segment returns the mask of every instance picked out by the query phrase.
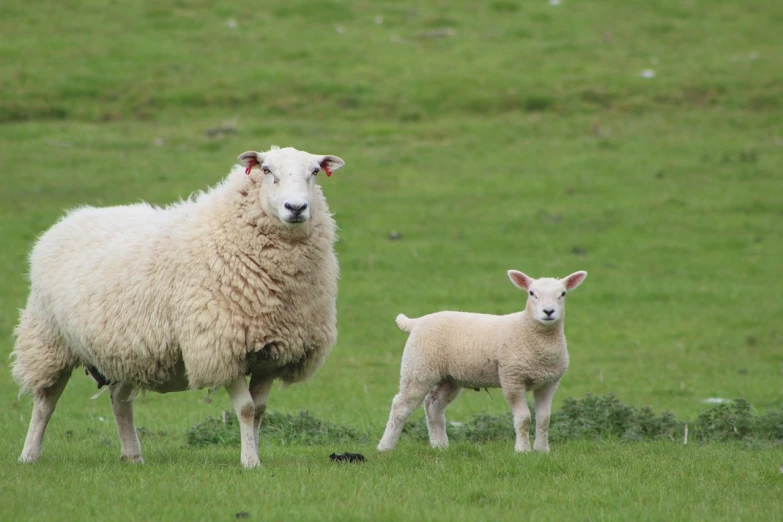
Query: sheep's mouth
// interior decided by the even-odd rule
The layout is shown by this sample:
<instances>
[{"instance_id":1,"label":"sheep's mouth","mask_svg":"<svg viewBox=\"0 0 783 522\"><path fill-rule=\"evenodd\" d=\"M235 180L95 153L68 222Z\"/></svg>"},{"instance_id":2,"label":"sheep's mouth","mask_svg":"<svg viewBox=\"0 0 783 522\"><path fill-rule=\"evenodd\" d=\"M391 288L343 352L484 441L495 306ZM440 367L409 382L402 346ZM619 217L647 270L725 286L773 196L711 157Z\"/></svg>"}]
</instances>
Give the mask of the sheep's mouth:
<instances>
[{"instance_id":1,"label":"sheep's mouth","mask_svg":"<svg viewBox=\"0 0 783 522\"><path fill-rule=\"evenodd\" d=\"M307 220L306 218L301 216L297 216L297 217L286 218L285 217L284 222L291 225L298 225L306 222Z\"/></svg>"}]
</instances>

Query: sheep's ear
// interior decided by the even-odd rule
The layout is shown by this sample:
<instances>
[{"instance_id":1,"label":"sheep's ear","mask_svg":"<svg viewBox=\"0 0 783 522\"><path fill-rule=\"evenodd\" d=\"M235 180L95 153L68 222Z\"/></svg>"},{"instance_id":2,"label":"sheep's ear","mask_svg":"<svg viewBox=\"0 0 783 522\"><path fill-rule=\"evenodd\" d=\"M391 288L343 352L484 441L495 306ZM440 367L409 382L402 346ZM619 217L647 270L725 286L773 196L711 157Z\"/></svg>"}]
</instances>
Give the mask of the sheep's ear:
<instances>
[{"instance_id":1,"label":"sheep's ear","mask_svg":"<svg viewBox=\"0 0 783 522\"><path fill-rule=\"evenodd\" d=\"M254 165L262 163L264 159L264 155L258 152L254 151L248 151L241 154L237 159L237 163L241 165L247 169L251 169Z\"/></svg>"},{"instance_id":2,"label":"sheep's ear","mask_svg":"<svg viewBox=\"0 0 783 522\"><path fill-rule=\"evenodd\" d=\"M578 271L568 276L563 280L565 284L567 290L571 290L579 286L587 276L587 272L583 271Z\"/></svg>"},{"instance_id":3,"label":"sheep's ear","mask_svg":"<svg viewBox=\"0 0 783 522\"><path fill-rule=\"evenodd\" d=\"M345 165L345 161L336 156L332 155L326 155L322 156L316 156L315 158L318 163L328 176L330 176L332 172L341 168Z\"/></svg>"},{"instance_id":4,"label":"sheep's ear","mask_svg":"<svg viewBox=\"0 0 783 522\"><path fill-rule=\"evenodd\" d=\"M508 276L513 284L517 287L523 290L529 290L529 288L535 280L520 271L512 270L507 271Z\"/></svg>"}]
</instances>

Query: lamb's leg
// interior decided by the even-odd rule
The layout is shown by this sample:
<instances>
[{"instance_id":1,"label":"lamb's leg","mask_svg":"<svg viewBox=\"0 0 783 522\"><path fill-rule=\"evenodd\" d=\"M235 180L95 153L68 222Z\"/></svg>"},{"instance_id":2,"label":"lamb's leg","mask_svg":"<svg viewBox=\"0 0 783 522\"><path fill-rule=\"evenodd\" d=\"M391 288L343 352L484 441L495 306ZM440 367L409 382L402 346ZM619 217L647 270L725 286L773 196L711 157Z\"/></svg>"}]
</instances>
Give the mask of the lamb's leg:
<instances>
[{"instance_id":1,"label":"lamb's leg","mask_svg":"<svg viewBox=\"0 0 783 522\"><path fill-rule=\"evenodd\" d=\"M460 395L462 388L452 382L447 380L442 382L429 392L425 398L425 411L431 446L435 448L448 448L448 439L446 431L446 424L445 411L449 404L455 400Z\"/></svg>"},{"instance_id":2,"label":"lamb's leg","mask_svg":"<svg viewBox=\"0 0 783 522\"><path fill-rule=\"evenodd\" d=\"M511 408L516 436L515 449L516 452L526 452L530 451L529 435L530 421L530 412L526 400L526 391L524 387L512 386L503 385L503 391L504 397Z\"/></svg>"},{"instance_id":3,"label":"lamb's leg","mask_svg":"<svg viewBox=\"0 0 783 522\"><path fill-rule=\"evenodd\" d=\"M378 451L386 451L393 450L397 443L405 423L410 414L421 405L424 398L431 386L412 385L405 387L401 387L400 392L394 397L388 422L383 436L377 447Z\"/></svg>"},{"instance_id":4,"label":"lamb's leg","mask_svg":"<svg viewBox=\"0 0 783 522\"><path fill-rule=\"evenodd\" d=\"M559 385L559 381L545 386L539 389L534 392L536 419L536 430L534 446L534 451L549 452L548 437L548 429L550 421L551 407L553 397Z\"/></svg>"},{"instance_id":5,"label":"lamb's leg","mask_svg":"<svg viewBox=\"0 0 783 522\"><path fill-rule=\"evenodd\" d=\"M133 407L133 394L135 387L132 383L125 381L109 385L111 401L116 424L121 445L121 460L126 462L143 463L142 450L134 422Z\"/></svg>"},{"instance_id":6,"label":"lamb's leg","mask_svg":"<svg viewBox=\"0 0 783 522\"><path fill-rule=\"evenodd\" d=\"M64 389L71 375L71 369L60 374L55 383L48 387L35 390L34 395L34 405L28 432L25 442L23 450L18 460L25 463L36 461L41 456L43 438L49 421L55 409L56 404Z\"/></svg>"},{"instance_id":7,"label":"lamb's leg","mask_svg":"<svg viewBox=\"0 0 783 522\"><path fill-rule=\"evenodd\" d=\"M241 463L246 468L252 468L260 465L254 432L255 409L253 400L245 376L240 376L229 383L226 387L226 389L232 401L233 407L239 421L240 427L241 449Z\"/></svg>"},{"instance_id":8,"label":"lamb's leg","mask_svg":"<svg viewBox=\"0 0 783 522\"><path fill-rule=\"evenodd\" d=\"M250 381L250 391L254 404L254 434L256 447L258 450L259 444L259 431L266 409L267 399L273 384L274 379L265 376L261 377L253 375Z\"/></svg>"}]
</instances>

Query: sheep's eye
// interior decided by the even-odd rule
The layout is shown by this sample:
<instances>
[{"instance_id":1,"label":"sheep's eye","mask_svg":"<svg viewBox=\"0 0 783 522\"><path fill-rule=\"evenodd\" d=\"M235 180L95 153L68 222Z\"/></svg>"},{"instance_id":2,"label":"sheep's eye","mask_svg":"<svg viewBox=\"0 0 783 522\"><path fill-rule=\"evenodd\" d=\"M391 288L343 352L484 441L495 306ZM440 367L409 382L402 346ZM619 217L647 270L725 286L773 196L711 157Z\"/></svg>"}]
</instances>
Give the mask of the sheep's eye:
<instances>
[{"instance_id":1,"label":"sheep's eye","mask_svg":"<svg viewBox=\"0 0 783 522\"><path fill-rule=\"evenodd\" d=\"M317 175L321 170L321 168L319 167L313 168L312 175Z\"/></svg>"},{"instance_id":2,"label":"sheep's eye","mask_svg":"<svg viewBox=\"0 0 783 522\"><path fill-rule=\"evenodd\" d=\"M270 168L266 166L262 166L262 172L266 175L271 175L273 179L273 183L276 184L280 181L278 177L273 174L272 173Z\"/></svg>"},{"instance_id":3,"label":"sheep's eye","mask_svg":"<svg viewBox=\"0 0 783 522\"><path fill-rule=\"evenodd\" d=\"M531 296L535 296L534 292L531 290L530 292L529 290L529 295Z\"/></svg>"},{"instance_id":4,"label":"sheep's eye","mask_svg":"<svg viewBox=\"0 0 783 522\"><path fill-rule=\"evenodd\" d=\"M566 293L564 290L561 295L561 297L563 297L567 294Z\"/></svg>"}]
</instances>

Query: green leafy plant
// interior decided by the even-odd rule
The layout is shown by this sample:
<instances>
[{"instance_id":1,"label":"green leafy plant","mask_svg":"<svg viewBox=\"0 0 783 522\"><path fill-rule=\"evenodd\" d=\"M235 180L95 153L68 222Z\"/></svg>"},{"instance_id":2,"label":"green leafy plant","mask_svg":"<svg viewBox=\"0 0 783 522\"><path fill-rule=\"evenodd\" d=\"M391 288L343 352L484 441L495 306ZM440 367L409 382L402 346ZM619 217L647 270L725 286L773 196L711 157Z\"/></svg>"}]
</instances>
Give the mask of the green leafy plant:
<instances>
[{"instance_id":1,"label":"green leafy plant","mask_svg":"<svg viewBox=\"0 0 783 522\"><path fill-rule=\"evenodd\" d=\"M669 412L656 413L649 407L636 408L622 403L613 395L597 396L588 393L583 399L566 398L562 408L553 414L550 423L550 440L557 442L610 439L631 442L662 440L680 442L684 440L685 426L688 425L689 441L702 443L733 441L756 442L783 441L783 407L771 410L763 415L754 415L748 402L742 399L715 405L702 412L695 421L688 423L678 420ZM373 439L370 434L321 420L304 411L296 415L268 412L261 429L262 434L284 444L318 445L339 442L367 442ZM447 431L451 442L465 442L478 443L513 439L512 414L493 415L482 412L475 415L466 423L448 422ZM187 436L188 444L196 446L215 444L239 445L239 429L235 415L226 413L223 418L209 418L189 430ZM428 438L426 421L422 418L405 424L403 436L412 440L427 442ZM531 408L531 434L535 429L534 408Z\"/></svg>"},{"instance_id":2,"label":"green leafy plant","mask_svg":"<svg viewBox=\"0 0 783 522\"><path fill-rule=\"evenodd\" d=\"M320 420L313 416L307 410L294 415L276 412L266 412L261 428L261 437L269 437L282 444L323 445L338 442L367 442L367 436L351 428ZM198 447L215 444L240 445L238 420L233 413L224 412L221 417L211 417L189 429L187 433L187 441L189 445Z\"/></svg>"}]
</instances>

